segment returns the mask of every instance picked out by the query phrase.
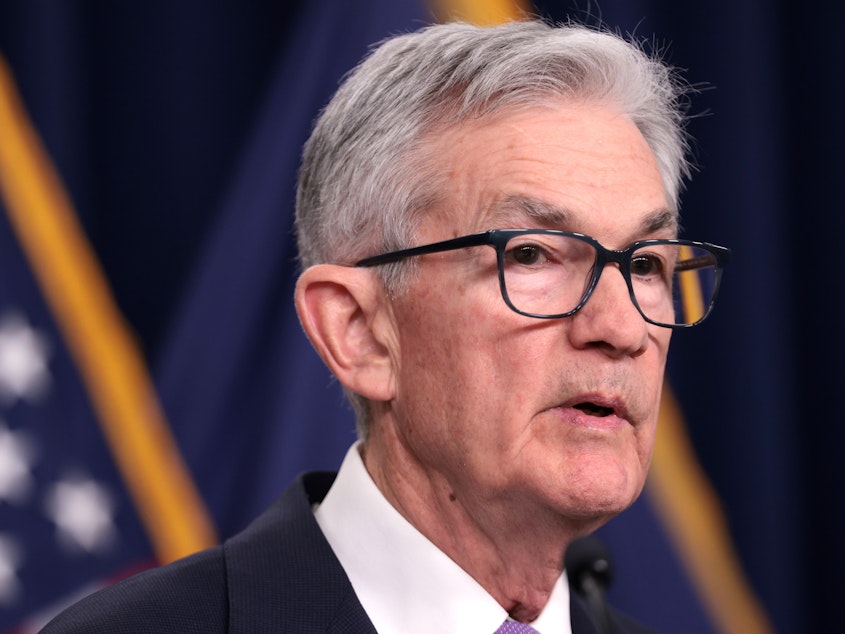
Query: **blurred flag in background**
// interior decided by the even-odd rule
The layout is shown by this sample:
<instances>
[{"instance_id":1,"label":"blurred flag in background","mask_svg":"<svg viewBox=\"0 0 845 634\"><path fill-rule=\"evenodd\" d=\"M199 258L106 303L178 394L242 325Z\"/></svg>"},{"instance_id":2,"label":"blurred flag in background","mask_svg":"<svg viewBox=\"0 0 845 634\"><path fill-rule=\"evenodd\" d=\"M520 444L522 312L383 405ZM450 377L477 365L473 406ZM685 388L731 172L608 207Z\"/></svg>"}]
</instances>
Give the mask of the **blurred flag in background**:
<instances>
[{"instance_id":1,"label":"blurred flag in background","mask_svg":"<svg viewBox=\"0 0 845 634\"><path fill-rule=\"evenodd\" d=\"M183 556L214 542L212 527L161 415L142 360L112 302L99 268L59 181L25 113L5 63L0 59L0 238L0 630L37 628L43 618L73 599L133 572Z\"/></svg>"}]
</instances>

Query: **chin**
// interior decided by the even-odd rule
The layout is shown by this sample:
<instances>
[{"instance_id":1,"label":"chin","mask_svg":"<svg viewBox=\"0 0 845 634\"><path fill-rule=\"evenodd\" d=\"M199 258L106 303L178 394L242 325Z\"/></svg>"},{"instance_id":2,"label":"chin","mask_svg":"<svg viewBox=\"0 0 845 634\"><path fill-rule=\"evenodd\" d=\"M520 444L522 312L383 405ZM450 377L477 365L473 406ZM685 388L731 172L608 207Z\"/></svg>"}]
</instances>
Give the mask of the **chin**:
<instances>
[{"instance_id":1,"label":"chin","mask_svg":"<svg viewBox=\"0 0 845 634\"><path fill-rule=\"evenodd\" d=\"M582 470L572 474L568 481L562 484L562 491L565 499L562 501L568 515L586 519L593 518L603 523L630 507L640 495L644 484L644 479L623 469L605 469L590 469L587 473Z\"/></svg>"},{"instance_id":2,"label":"chin","mask_svg":"<svg viewBox=\"0 0 845 634\"><path fill-rule=\"evenodd\" d=\"M599 495L595 495L585 499L581 499L576 502L578 508L583 509L584 515L589 517L604 518L605 521L623 512L631 506L638 496L620 496L617 494L603 497Z\"/></svg>"},{"instance_id":3,"label":"chin","mask_svg":"<svg viewBox=\"0 0 845 634\"><path fill-rule=\"evenodd\" d=\"M559 509L561 518L570 528L574 528L578 534L586 534L591 533L630 507L636 498L623 500L617 497L609 499L597 499L593 498L583 499L572 499L564 508Z\"/></svg>"}]
</instances>

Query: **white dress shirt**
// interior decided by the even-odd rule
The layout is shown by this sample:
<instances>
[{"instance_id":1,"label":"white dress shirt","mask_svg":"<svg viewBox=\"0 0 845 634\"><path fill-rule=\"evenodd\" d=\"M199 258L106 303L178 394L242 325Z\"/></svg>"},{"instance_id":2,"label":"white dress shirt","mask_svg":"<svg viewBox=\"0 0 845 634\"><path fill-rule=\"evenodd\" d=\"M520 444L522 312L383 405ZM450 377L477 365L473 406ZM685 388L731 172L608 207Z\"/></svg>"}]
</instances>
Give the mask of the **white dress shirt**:
<instances>
[{"instance_id":1,"label":"white dress shirt","mask_svg":"<svg viewBox=\"0 0 845 634\"><path fill-rule=\"evenodd\" d=\"M345 571L362 606L380 634L430 634L434 632L469 634L493 634L507 617L506 611L475 580L400 515L379 491L366 470L356 442L347 453L335 482L315 514L318 523ZM542 634L571 634L569 611L569 588L564 574L556 583L546 607L531 625Z\"/></svg>"}]
</instances>

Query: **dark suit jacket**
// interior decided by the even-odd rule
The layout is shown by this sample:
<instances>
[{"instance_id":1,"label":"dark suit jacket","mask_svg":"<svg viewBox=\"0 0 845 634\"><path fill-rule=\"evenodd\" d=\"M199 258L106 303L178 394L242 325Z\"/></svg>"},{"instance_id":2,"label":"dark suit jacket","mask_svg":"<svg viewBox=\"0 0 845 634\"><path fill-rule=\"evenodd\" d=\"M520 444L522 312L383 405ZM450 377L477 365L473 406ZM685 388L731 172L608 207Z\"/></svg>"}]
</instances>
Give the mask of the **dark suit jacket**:
<instances>
[{"instance_id":1,"label":"dark suit jacket","mask_svg":"<svg viewBox=\"0 0 845 634\"><path fill-rule=\"evenodd\" d=\"M104 633L115 634L172 632L209 634L218 632L375 633L375 629L360 604L344 572L314 518L312 504L323 500L336 474L315 472L304 475L291 485L273 505L244 531L223 544L163 567L144 572L87 597L58 616L42 630L42 634L75 633ZM585 604L573 591L571 606L573 634L598 634ZM649 631L613 610L614 632L636 634Z\"/></svg>"}]
</instances>

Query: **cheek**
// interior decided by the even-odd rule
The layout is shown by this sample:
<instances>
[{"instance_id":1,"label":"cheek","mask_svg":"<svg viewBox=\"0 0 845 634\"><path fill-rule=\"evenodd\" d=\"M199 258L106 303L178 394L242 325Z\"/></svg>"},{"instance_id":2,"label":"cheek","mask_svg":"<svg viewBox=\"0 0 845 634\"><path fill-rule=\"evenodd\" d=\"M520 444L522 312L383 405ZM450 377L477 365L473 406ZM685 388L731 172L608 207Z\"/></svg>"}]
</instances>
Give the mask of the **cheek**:
<instances>
[{"instance_id":1,"label":"cheek","mask_svg":"<svg viewBox=\"0 0 845 634\"><path fill-rule=\"evenodd\" d=\"M443 314L432 320L414 320L404 324L400 342L401 350L398 390L399 400L411 404L423 415L423 419L434 419L455 418L464 409L472 409L477 391L489 391L489 368L496 363L483 345L482 335L467 324L457 323L452 315Z\"/></svg>"},{"instance_id":2,"label":"cheek","mask_svg":"<svg viewBox=\"0 0 845 634\"><path fill-rule=\"evenodd\" d=\"M508 309L500 299L501 307L482 296L473 301L464 284L453 284L448 299L438 289L420 294L401 311L400 348L396 406L398 414L406 421L426 421L426 428L436 430L441 442L444 434L448 434L451 442L460 444L505 442L494 438L505 433L503 419L508 419L524 399L528 385L519 385L530 373L526 372L524 347L517 344Z\"/></svg>"},{"instance_id":3,"label":"cheek","mask_svg":"<svg viewBox=\"0 0 845 634\"><path fill-rule=\"evenodd\" d=\"M512 314L502 300L495 275L495 269L478 274L473 278L466 275L462 266L446 263L439 265L433 263L428 268L438 273L420 280L414 287L413 294L402 301L398 316L399 324L401 358L416 371L465 374L469 378L484 378L479 368L496 371L508 357L499 345L506 334L514 329Z\"/></svg>"},{"instance_id":4,"label":"cheek","mask_svg":"<svg viewBox=\"0 0 845 634\"><path fill-rule=\"evenodd\" d=\"M644 476L647 474L651 461L653 453L657 426L656 422L650 423L639 430L636 436L636 444L637 457L639 462L639 466L642 471Z\"/></svg>"}]
</instances>

